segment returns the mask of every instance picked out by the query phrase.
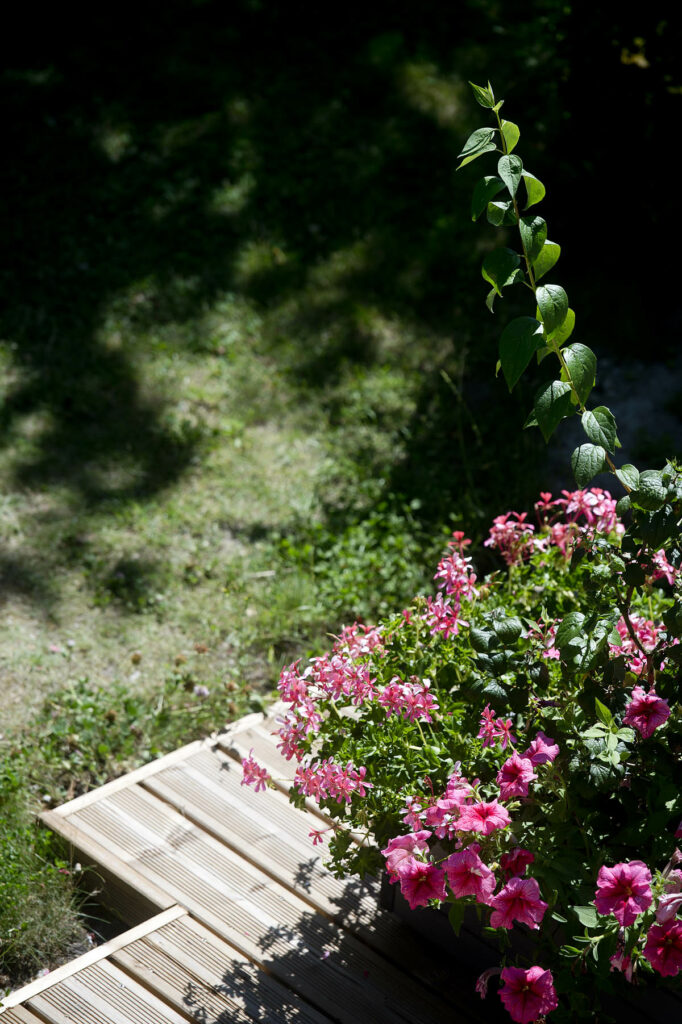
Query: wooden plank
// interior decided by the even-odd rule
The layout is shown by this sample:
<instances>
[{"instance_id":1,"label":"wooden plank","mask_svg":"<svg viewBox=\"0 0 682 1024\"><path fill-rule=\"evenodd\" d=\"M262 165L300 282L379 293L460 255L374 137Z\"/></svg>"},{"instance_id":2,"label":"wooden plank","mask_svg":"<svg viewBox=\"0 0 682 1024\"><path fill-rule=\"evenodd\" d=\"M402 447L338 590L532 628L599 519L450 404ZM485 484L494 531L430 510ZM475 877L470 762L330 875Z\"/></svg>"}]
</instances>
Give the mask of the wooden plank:
<instances>
[{"instance_id":1,"label":"wooden plank","mask_svg":"<svg viewBox=\"0 0 682 1024\"><path fill-rule=\"evenodd\" d=\"M2 1003L2 1007L12 1007L25 1002L45 989L62 981L90 965L108 957L122 947L141 938L188 913L184 907L175 904L168 909L133 928L92 949L71 961L55 969L45 976L35 980L10 994Z\"/></svg>"},{"instance_id":2,"label":"wooden plank","mask_svg":"<svg viewBox=\"0 0 682 1024\"><path fill-rule=\"evenodd\" d=\"M18 1005L17 1007L5 1009L0 1008L0 1014L3 1024L44 1024L43 1020L37 1017L27 1009Z\"/></svg>"},{"instance_id":3,"label":"wooden plank","mask_svg":"<svg viewBox=\"0 0 682 1024\"><path fill-rule=\"evenodd\" d=\"M353 1024L366 1020L376 1022L412 1021L416 1024L452 1017L454 1009L347 932L338 930L329 920L225 846L188 823L178 813L137 787L120 792L71 816L71 823L101 843L116 842L132 867L249 958L263 966L327 1014Z\"/></svg>"},{"instance_id":4,"label":"wooden plank","mask_svg":"<svg viewBox=\"0 0 682 1024\"><path fill-rule=\"evenodd\" d=\"M327 842L313 848L308 832L320 824L316 818L293 807L281 792L270 790L256 794L241 785L241 773L233 759L218 749L204 750L144 782L144 788L160 797L183 815L296 894L306 902L348 929L368 944L432 987L440 988L446 969L441 957L421 944L415 949L414 935L392 915L379 913L379 884L372 880L362 883L357 879L339 880L323 867L323 858L329 854Z\"/></svg>"},{"instance_id":5,"label":"wooden plank","mask_svg":"<svg viewBox=\"0 0 682 1024\"><path fill-rule=\"evenodd\" d=\"M103 837L103 844L61 816L49 811L40 815L41 821L68 842L75 856L85 867L95 866L90 878L95 877L102 882L107 904L118 913L121 907L121 914L126 923L133 925L146 921L150 917L173 906L175 902L162 890L133 870L121 855L122 849L112 845ZM125 917L122 912L125 907Z\"/></svg>"},{"instance_id":6,"label":"wooden plank","mask_svg":"<svg viewBox=\"0 0 682 1024\"><path fill-rule=\"evenodd\" d=\"M270 1024L289 1024L293 1019L299 1024L330 1024L330 1018L321 1014L197 922L188 917L156 931L114 954L112 958L117 965L158 995L168 1004L202 1022L221 1021L237 1024L266 1021Z\"/></svg>"},{"instance_id":7,"label":"wooden plank","mask_svg":"<svg viewBox=\"0 0 682 1024\"><path fill-rule=\"evenodd\" d=\"M112 963L104 960L85 969L33 998L28 1005L52 1024L133 1024L187 1024L187 1017L168 1005L161 999Z\"/></svg>"}]
</instances>

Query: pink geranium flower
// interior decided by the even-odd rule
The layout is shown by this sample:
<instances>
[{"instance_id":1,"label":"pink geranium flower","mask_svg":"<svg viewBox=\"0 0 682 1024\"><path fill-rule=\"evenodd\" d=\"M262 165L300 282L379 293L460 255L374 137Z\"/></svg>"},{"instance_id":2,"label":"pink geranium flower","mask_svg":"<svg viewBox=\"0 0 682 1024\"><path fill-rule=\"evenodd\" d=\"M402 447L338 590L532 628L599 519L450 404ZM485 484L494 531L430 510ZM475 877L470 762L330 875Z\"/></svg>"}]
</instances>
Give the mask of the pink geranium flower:
<instances>
[{"instance_id":1,"label":"pink geranium flower","mask_svg":"<svg viewBox=\"0 0 682 1024\"><path fill-rule=\"evenodd\" d=\"M445 875L442 869L431 863L421 862L410 856L400 864L400 889L412 910L420 906L426 906L431 899L444 900L446 896L445 885Z\"/></svg>"},{"instance_id":2,"label":"pink geranium flower","mask_svg":"<svg viewBox=\"0 0 682 1024\"><path fill-rule=\"evenodd\" d=\"M595 905L598 912L604 915L612 913L623 928L627 927L652 904L652 895L650 886L651 874L646 865L640 860L616 864L612 868L604 866L599 870L595 900Z\"/></svg>"},{"instance_id":3,"label":"pink geranium flower","mask_svg":"<svg viewBox=\"0 0 682 1024\"><path fill-rule=\"evenodd\" d=\"M499 992L501 1000L512 1019L519 1024L529 1024L558 1007L558 1001L551 972L538 966L534 966L526 970L521 968L507 967L501 973L503 985Z\"/></svg>"},{"instance_id":4,"label":"pink geranium flower","mask_svg":"<svg viewBox=\"0 0 682 1024\"><path fill-rule=\"evenodd\" d=\"M254 786L256 792L266 789L268 784L271 780L270 774L256 762L252 756L253 752L252 747L248 756L243 759L242 764L242 770L243 776L241 781L241 785Z\"/></svg>"},{"instance_id":5,"label":"pink geranium flower","mask_svg":"<svg viewBox=\"0 0 682 1024\"><path fill-rule=\"evenodd\" d=\"M625 724L633 726L640 732L643 738L649 738L653 733L670 715L670 709L666 700L657 696L652 688L647 694L641 686L635 686L632 692L632 700L627 706L625 715L623 720Z\"/></svg>"},{"instance_id":6,"label":"pink geranium flower","mask_svg":"<svg viewBox=\"0 0 682 1024\"><path fill-rule=\"evenodd\" d=\"M452 893L458 898L469 895L474 895L478 902L488 904L495 888L496 882L494 874L490 868L485 865L478 855L481 847L477 844L472 844L463 851L454 853L447 859L443 865Z\"/></svg>"},{"instance_id":7,"label":"pink geranium flower","mask_svg":"<svg viewBox=\"0 0 682 1024\"><path fill-rule=\"evenodd\" d=\"M496 780L500 787L500 799L507 800L517 796L527 797L529 783L537 778L537 774L533 770L533 766L530 760L522 757L515 751L506 761L496 776Z\"/></svg>"},{"instance_id":8,"label":"pink geranium flower","mask_svg":"<svg viewBox=\"0 0 682 1024\"><path fill-rule=\"evenodd\" d=\"M655 924L650 928L644 950L644 954L656 971L665 976L676 975L682 968L682 922L675 920L665 924Z\"/></svg>"},{"instance_id":9,"label":"pink geranium flower","mask_svg":"<svg viewBox=\"0 0 682 1024\"><path fill-rule=\"evenodd\" d=\"M504 874L506 879L523 876L527 867L534 862L534 854L528 850L518 847L513 850L500 856L500 866Z\"/></svg>"},{"instance_id":10,"label":"pink geranium flower","mask_svg":"<svg viewBox=\"0 0 682 1024\"><path fill-rule=\"evenodd\" d=\"M422 853L428 853L428 845L426 841L431 835L430 831L424 830L391 839L386 848L381 851L386 859L386 867L392 882L398 881L401 863L414 856L415 852Z\"/></svg>"},{"instance_id":11,"label":"pink geranium flower","mask_svg":"<svg viewBox=\"0 0 682 1024\"><path fill-rule=\"evenodd\" d=\"M486 836L492 833L495 829L504 828L508 825L511 819L507 811L496 799L490 802L481 802L463 806L457 825L457 831L468 831L480 833Z\"/></svg>"},{"instance_id":12,"label":"pink geranium flower","mask_svg":"<svg viewBox=\"0 0 682 1024\"><path fill-rule=\"evenodd\" d=\"M493 909L490 921L492 927L512 928L514 920L527 924L531 929L537 929L543 917L548 905L540 897L540 891L537 881L533 878L524 879L513 876L499 893L492 898L490 904Z\"/></svg>"},{"instance_id":13,"label":"pink geranium flower","mask_svg":"<svg viewBox=\"0 0 682 1024\"><path fill-rule=\"evenodd\" d=\"M553 762L559 753L559 746L550 738L545 735L542 731L538 731L536 736L522 756L531 760L534 767L548 762Z\"/></svg>"}]
</instances>

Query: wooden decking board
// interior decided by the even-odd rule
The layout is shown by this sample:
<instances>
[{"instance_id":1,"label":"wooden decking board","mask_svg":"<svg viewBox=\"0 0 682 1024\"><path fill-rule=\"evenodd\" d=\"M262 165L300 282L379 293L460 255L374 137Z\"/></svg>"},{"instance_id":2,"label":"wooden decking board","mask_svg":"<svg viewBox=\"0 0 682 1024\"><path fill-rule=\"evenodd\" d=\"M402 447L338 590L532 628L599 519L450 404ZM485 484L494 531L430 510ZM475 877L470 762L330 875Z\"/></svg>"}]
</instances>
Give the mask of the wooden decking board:
<instances>
[{"instance_id":1,"label":"wooden decking board","mask_svg":"<svg viewBox=\"0 0 682 1024\"><path fill-rule=\"evenodd\" d=\"M13 1008L5 1010L0 1009L0 1015L2 1019L2 1024L44 1024L44 1021L39 1018L25 1007L21 1006L17 1006Z\"/></svg>"},{"instance_id":2,"label":"wooden decking board","mask_svg":"<svg viewBox=\"0 0 682 1024\"><path fill-rule=\"evenodd\" d=\"M437 1020L451 1008L416 982L408 979L353 936L341 933L330 921L301 903L298 898L208 835L193 827L180 815L138 787L119 790L100 804L92 804L73 814L69 820L102 843L103 838L115 838L123 857L134 869L221 934L249 958L262 963L286 984L295 982L304 997L330 1014L342 1012L344 1020L407 1021ZM381 978L389 992L381 992ZM324 993L320 992L320 980L324 979Z\"/></svg>"},{"instance_id":3,"label":"wooden decking board","mask_svg":"<svg viewBox=\"0 0 682 1024\"><path fill-rule=\"evenodd\" d=\"M87 968L31 1000L28 1006L54 1024L112 1024L187 1024L187 1017L179 1013L113 964L106 960Z\"/></svg>"},{"instance_id":4,"label":"wooden decking board","mask_svg":"<svg viewBox=\"0 0 682 1024\"><path fill-rule=\"evenodd\" d=\"M163 998L168 1004L198 1020L229 1020L231 1024L251 1024L256 1021L266 1021L279 1024L295 1021L299 1024L330 1024L330 1018L322 1015L238 953L194 922L188 921L181 929L165 928L118 951L113 957L114 962Z\"/></svg>"},{"instance_id":5,"label":"wooden decking board","mask_svg":"<svg viewBox=\"0 0 682 1024\"><path fill-rule=\"evenodd\" d=\"M295 810L282 792L270 790L256 794L241 785L241 772L232 758L218 750L205 748L142 782L143 787L173 806L183 815L297 894L300 898L347 928L355 935L431 987L440 990L446 966L436 952L422 946L416 949L412 933L390 914L378 914L379 886L375 880L362 884L357 880L339 880L322 866L322 858L329 854L326 840L314 848L308 834L320 821L303 811Z\"/></svg>"}]
</instances>

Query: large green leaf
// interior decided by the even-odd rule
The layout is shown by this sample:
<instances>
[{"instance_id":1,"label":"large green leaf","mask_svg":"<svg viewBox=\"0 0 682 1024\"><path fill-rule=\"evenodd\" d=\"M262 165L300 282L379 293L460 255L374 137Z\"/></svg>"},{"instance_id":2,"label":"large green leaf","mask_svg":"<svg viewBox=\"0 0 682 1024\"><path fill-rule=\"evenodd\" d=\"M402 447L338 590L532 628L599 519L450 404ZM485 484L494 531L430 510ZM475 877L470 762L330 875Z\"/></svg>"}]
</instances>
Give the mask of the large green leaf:
<instances>
[{"instance_id":1,"label":"large green leaf","mask_svg":"<svg viewBox=\"0 0 682 1024\"><path fill-rule=\"evenodd\" d=\"M604 406L599 406L592 410L586 410L582 416L582 426L589 440L595 444L600 445L613 454L620 445L617 435L617 427L615 419L610 410Z\"/></svg>"},{"instance_id":2,"label":"large green leaf","mask_svg":"<svg viewBox=\"0 0 682 1024\"><path fill-rule=\"evenodd\" d=\"M504 155L499 159L497 169L498 175L504 182L508 189L511 196L515 197L521 178L523 165L521 159L517 156Z\"/></svg>"},{"instance_id":3,"label":"large green leaf","mask_svg":"<svg viewBox=\"0 0 682 1024\"><path fill-rule=\"evenodd\" d=\"M581 924L588 928L596 928L599 920L596 909L592 906L573 906L573 910Z\"/></svg>"},{"instance_id":4,"label":"large green leaf","mask_svg":"<svg viewBox=\"0 0 682 1024\"><path fill-rule=\"evenodd\" d=\"M568 299L565 291L561 286L550 284L539 286L536 292L536 299L546 332L549 335L564 322L568 311Z\"/></svg>"},{"instance_id":5,"label":"large green leaf","mask_svg":"<svg viewBox=\"0 0 682 1024\"><path fill-rule=\"evenodd\" d=\"M477 220L488 204L500 190L504 188L504 184L501 179L496 176L486 176L478 181L474 189L472 200L472 220Z\"/></svg>"},{"instance_id":6,"label":"large green leaf","mask_svg":"<svg viewBox=\"0 0 682 1024\"><path fill-rule=\"evenodd\" d=\"M637 488L639 481L639 472L635 466L631 464L625 464L616 470L616 476L625 487L631 490L635 490Z\"/></svg>"},{"instance_id":7,"label":"large green leaf","mask_svg":"<svg viewBox=\"0 0 682 1024\"><path fill-rule=\"evenodd\" d=\"M547 237L547 226L545 220L538 216L529 216L520 218L519 228L525 251L532 265L542 249Z\"/></svg>"},{"instance_id":8,"label":"large green leaf","mask_svg":"<svg viewBox=\"0 0 682 1024\"><path fill-rule=\"evenodd\" d=\"M637 489L632 495L633 501L640 507L648 511L656 511L665 503L667 495L667 488L663 485L660 471L652 470L645 470L639 474Z\"/></svg>"},{"instance_id":9,"label":"large green leaf","mask_svg":"<svg viewBox=\"0 0 682 1024\"><path fill-rule=\"evenodd\" d=\"M539 202L544 198L546 191L542 182L525 169L522 173L527 195L527 201L524 209L527 209Z\"/></svg>"},{"instance_id":10,"label":"large green leaf","mask_svg":"<svg viewBox=\"0 0 682 1024\"><path fill-rule=\"evenodd\" d=\"M573 343L562 349L562 355L568 369L571 380L582 405L584 405L595 383L596 369L596 358L591 349L579 343ZM562 371L562 380L564 375Z\"/></svg>"},{"instance_id":11,"label":"large green leaf","mask_svg":"<svg viewBox=\"0 0 682 1024\"><path fill-rule=\"evenodd\" d=\"M543 343L542 325L532 317L524 316L512 320L505 328L500 339L499 349L500 363L508 386L511 391L526 368L533 354Z\"/></svg>"},{"instance_id":12,"label":"large green leaf","mask_svg":"<svg viewBox=\"0 0 682 1024\"><path fill-rule=\"evenodd\" d=\"M497 227L505 225L511 226L516 224L516 218L513 209L513 202L510 200L503 202L489 202L487 208L486 213L487 221Z\"/></svg>"},{"instance_id":13,"label":"large green leaf","mask_svg":"<svg viewBox=\"0 0 682 1024\"><path fill-rule=\"evenodd\" d=\"M536 282L545 275L556 263L560 255L561 247L557 244L546 239L538 255L533 261L533 272Z\"/></svg>"},{"instance_id":14,"label":"large green leaf","mask_svg":"<svg viewBox=\"0 0 682 1024\"><path fill-rule=\"evenodd\" d=\"M569 384L563 381L557 380L543 385L536 393L533 406L532 423L530 416L525 426L536 425L540 428L546 443L562 419L572 414L573 408L571 401L571 389Z\"/></svg>"},{"instance_id":15,"label":"large green leaf","mask_svg":"<svg viewBox=\"0 0 682 1024\"><path fill-rule=\"evenodd\" d=\"M569 307L565 319L561 325L553 331L547 333L548 340L552 340L561 347L568 339L573 332L575 325L575 312Z\"/></svg>"},{"instance_id":16,"label":"large green leaf","mask_svg":"<svg viewBox=\"0 0 682 1024\"><path fill-rule=\"evenodd\" d=\"M469 84L473 91L476 100L483 108L493 108L495 104L494 94L490 83L488 82L487 87L481 87L470 81Z\"/></svg>"},{"instance_id":17,"label":"large green leaf","mask_svg":"<svg viewBox=\"0 0 682 1024\"><path fill-rule=\"evenodd\" d=\"M517 125L510 121L502 120L501 125L501 130L505 141L507 154L511 153L517 144L520 137L520 131Z\"/></svg>"},{"instance_id":18,"label":"large green leaf","mask_svg":"<svg viewBox=\"0 0 682 1024\"><path fill-rule=\"evenodd\" d=\"M495 130L488 128L478 128L468 138L463 150L458 156L463 158L457 168L458 170L484 153L495 150L497 147L494 140Z\"/></svg>"},{"instance_id":19,"label":"large green leaf","mask_svg":"<svg viewBox=\"0 0 682 1024\"><path fill-rule=\"evenodd\" d=\"M576 481L579 487L586 487L596 475L604 470L606 466L606 453L603 447L587 443L581 445L571 454L571 464Z\"/></svg>"},{"instance_id":20,"label":"large green leaf","mask_svg":"<svg viewBox=\"0 0 682 1024\"><path fill-rule=\"evenodd\" d=\"M481 272L484 279L490 283L498 295L502 294L501 288L514 282L517 276L516 271L520 264L520 258L518 254L509 248L499 248L490 253L484 259Z\"/></svg>"}]
</instances>

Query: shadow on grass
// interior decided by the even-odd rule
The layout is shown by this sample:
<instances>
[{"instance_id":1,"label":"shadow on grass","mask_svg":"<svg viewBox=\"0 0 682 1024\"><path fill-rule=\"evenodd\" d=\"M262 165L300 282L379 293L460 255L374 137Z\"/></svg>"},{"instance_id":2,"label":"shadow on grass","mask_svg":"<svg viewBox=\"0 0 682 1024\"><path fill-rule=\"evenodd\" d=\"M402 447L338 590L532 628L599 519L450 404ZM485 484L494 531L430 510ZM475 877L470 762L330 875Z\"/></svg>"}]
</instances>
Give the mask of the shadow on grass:
<instances>
[{"instance_id":1,"label":"shadow on grass","mask_svg":"<svg viewBox=\"0 0 682 1024\"><path fill-rule=\"evenodd\" d=\"M490 75L509 96L530 144L524 149L541 176L548 170L566 206L556 234L575 254L565 262L568 285L595 281L577 262L584 247L575 223L585 171L614 187L617 207L632 191L607 165L616 151L592 113L597 79L605 104L620 94L610 116L615 142L635 116L642 143L652 146L678 99L670 83L672 25L607 11L585 18L583 7L544 0L500 6L489 0L469 0L448 11L432 0L416 14L409 3L346 6L337 20L304 5L175 0L152 12L138 6L92 7L75 21L56 11L10 40L4 91L6 146L12 158L3 164L2 187L12 209L5 244L3 335L10 344L1 441L13 446L15 485L36 490L62 485L89 511L151 497L181 479L197 453L197 441L171 431L164 419L164 395L146 390L139 369L145 330L197 321L226 291L245 298L263 312L263 336L258 341L302 392L331 388L349 366L367 366L393 358L366 327L368 315L390 320L423 380L399 459L386 469L386 490L421 499L426 521L464 504L477 520L492 513L515 479L514 500L528 502L540 445L518 438L524 401L470 381L490 376L498 328L484 321L477 287L477 236L468 219L468 196L475 174L453 175L462 138L479 120L465 81ZM591 291L594 302L586 333L633 338L648 316L643 309L609 308ZM659 206L647 192L661 164L647 156L638 189L644 216ZM631 213L609 230L617 245L642 245ZM635 47L636 21L648 33L645 63L623 59L619 46ZM617 266L617 295L633 294L633 270ZM40 593L18 570L4 574L7 586ZM460 381L458 397L444 386L442 369ZM19 443L23 423L36 422L30 445ZM680 313L678 306L656 316L658 330ZM441 353L431 351L433 336L450 339Z\"/></svg>"}]
</instances>

